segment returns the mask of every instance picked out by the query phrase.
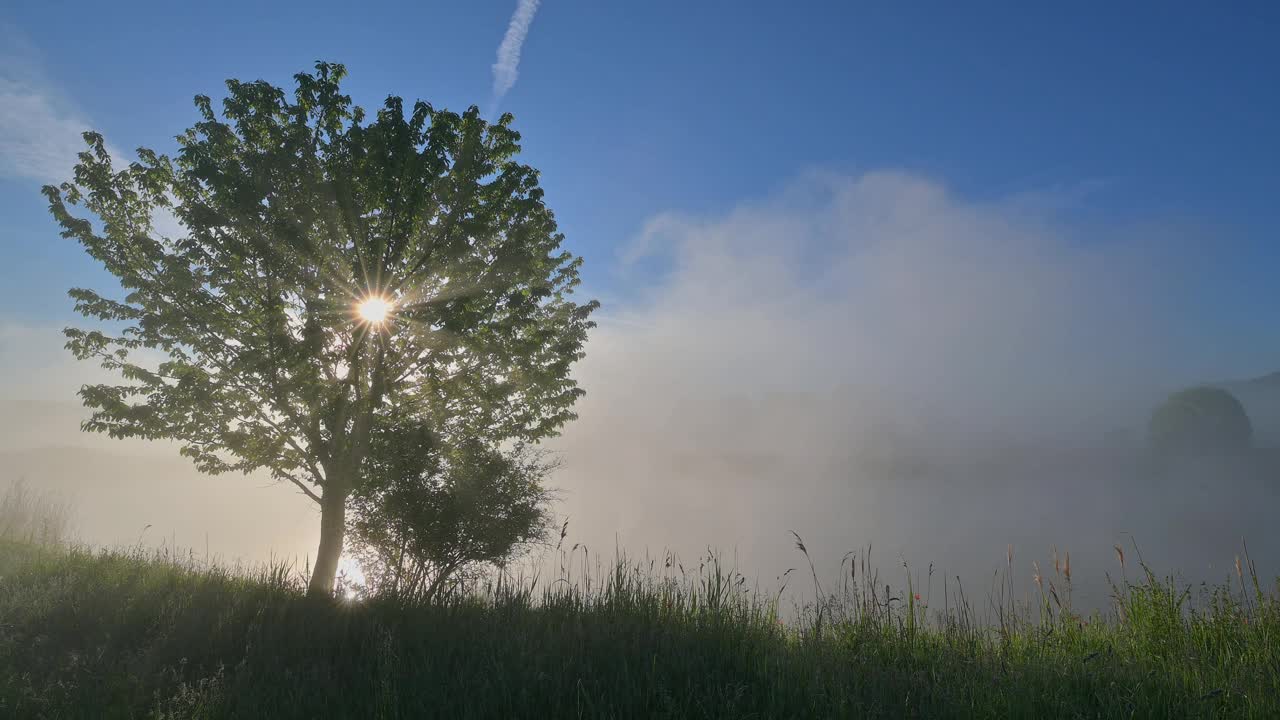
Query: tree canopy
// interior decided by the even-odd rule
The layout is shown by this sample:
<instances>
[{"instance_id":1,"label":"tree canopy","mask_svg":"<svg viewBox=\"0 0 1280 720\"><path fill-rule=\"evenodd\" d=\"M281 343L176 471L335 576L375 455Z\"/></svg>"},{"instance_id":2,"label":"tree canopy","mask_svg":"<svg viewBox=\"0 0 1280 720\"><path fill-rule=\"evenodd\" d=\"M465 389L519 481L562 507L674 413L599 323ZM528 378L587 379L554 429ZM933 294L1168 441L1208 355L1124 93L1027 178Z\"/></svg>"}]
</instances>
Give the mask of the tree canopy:
<instances>
[{"instance_id":1,"label":"tree canopy","mask_svg":"<svg viewBox=\"0 0 1280 720\"><path fill-rule=\"evenodd\" d=\"M574 302L581 259L560 248L563 239L538 183L538 171L517 161L520 136L509 113L488 124L474 105L461 115L391 96L371 119L341 91L344 66L319 62L314 74L298 73L292 95L266 82L228 81L220 117L207 95L194 98L201 119L178 137L176 158L139 148L136 161L120 169L99 134L89 133L71 182L43 189L61 229L118 279L123 293L71 289L78 312L101 323L93 329L67 329L68 346L78 358L96 360L120 376L121 383L84 386L80 395L93 412L83 427L119 437L177 440L202 472L262 470L293 484L322 507L321 538L310 589L330 593L342 546L347 501L383 463L369 461L388 454L471 443L537 442L574 418L573 405L582 393L569 372L580 357L596 301ZM356 308L369 299L382 304L386 317L362 316ZM171 212L182 231L163 235L157 217ZM88 209L90 217L73 215L74 205Z\"/></svg>"}]
</instances>

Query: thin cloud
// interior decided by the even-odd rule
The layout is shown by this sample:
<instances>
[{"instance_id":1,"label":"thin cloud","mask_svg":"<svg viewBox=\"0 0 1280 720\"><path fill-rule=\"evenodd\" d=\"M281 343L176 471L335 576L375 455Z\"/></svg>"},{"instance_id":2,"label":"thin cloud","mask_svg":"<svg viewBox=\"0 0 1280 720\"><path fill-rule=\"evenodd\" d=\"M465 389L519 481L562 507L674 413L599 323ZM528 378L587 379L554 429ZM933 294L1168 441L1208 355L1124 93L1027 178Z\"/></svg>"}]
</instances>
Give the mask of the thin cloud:
<instances>
[{"instance_id":1,"label":"thin cloud","mask_svg":"<svg viewBox=\"0 0 1280 720\"><path fill-rule=\"evenodd\" d=\"M88 122L78 111L62 98L55 85L45 77L29 44L13 30L0 27L0 37L6 50L0 53L0 176L52 182L68 179L77 154L85 148L81 134L90 128Z\"/></svg>"},{"instance_id":2,"label":"thin cloud","mask_svg":"<svg viewBox=\"0 0 1280 720\"><path fill-rule=\"evenodd\" d=\"M521 50L541 0L518 0L517 8L511 18L508 28L498 49L496 62L492 65L493 77L493 99L491 105L495 106L514 85L518 77L518 68L521 57Z\"/></svg>"}]
</instances>

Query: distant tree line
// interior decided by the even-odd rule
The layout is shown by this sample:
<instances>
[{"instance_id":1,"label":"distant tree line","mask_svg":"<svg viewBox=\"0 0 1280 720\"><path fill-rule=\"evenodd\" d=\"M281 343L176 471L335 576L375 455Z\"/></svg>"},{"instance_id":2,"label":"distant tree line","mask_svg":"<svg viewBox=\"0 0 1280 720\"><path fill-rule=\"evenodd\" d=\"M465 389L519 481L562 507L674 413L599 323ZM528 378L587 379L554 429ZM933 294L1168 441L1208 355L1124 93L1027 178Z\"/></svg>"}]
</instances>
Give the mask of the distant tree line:
<instances>
[{"instance_id":1,"label":"distant tree line","mask_svg":"<svg viewBox=\"0 0 1280 720\"><path fill-rule=\"evenodd\" d=\"M1233 453L1248 450L1253 444L1253 427L1244 407L1234 395L1225 389L1207 386L1184 389L1173 394L1153 412L1148 427L1149 446L1159 454L1168 455Z\"/></svg>"}]
</instances>

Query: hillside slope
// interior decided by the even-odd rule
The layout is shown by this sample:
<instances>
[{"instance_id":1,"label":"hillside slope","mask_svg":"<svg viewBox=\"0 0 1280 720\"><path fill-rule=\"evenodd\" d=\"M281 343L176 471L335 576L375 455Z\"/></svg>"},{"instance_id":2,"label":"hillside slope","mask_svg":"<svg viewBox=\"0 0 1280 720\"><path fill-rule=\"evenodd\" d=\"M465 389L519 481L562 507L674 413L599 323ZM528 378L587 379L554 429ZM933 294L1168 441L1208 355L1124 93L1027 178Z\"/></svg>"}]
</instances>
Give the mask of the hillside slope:
<instances>
[{"instance_id":1,"label":"hillside slope","mask_svg":"<svg viewBox=\"0 0 1280 720\"><path fill-rule=\"evenodd\" d=\"M405 605L388 599L349 603L306 599L287 574L267 570L251 578L134 554L92 554L0 544L0 716L28 718L563 718L814 718L1277 717L1280 710L1280 608L1272 595L1219 592L1213 614L1182 615L1178 588L1148 583L1122 592L1118 617L1077 618L1044 598L1043 616L1006 607L999 632L982 632L963 611L943 625L926 624L924 605L942 598L898 593L891 599L862 590L828 599L822 610L782 626L766 600L745 590L745 581L714 563L692 571L623 565L587 580L488 590L436 606Z\"/></svg>"}]
</instances>

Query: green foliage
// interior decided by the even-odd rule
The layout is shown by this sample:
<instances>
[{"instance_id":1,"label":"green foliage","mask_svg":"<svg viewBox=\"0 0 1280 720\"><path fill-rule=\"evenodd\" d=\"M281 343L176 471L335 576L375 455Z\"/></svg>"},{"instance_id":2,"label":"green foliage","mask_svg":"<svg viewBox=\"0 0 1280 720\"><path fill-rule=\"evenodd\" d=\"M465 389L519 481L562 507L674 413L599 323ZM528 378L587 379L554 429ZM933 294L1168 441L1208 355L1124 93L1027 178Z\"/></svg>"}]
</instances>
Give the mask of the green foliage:
<instances>
[{"instance_id":1,"label":"green foliage","mask_svg":"<svg viewBox=\"0 0 1280 720\"><path fill-rule=\"evenodd\" d=\"M516 553L545 538L549 520L549 494L542 482L551 468L540 453L525 445L502 452L471 441L442 452L421 451L407 456L395 453L373 454L371 480L354 495L349 523L358 561L370 587L379 594L430 600L446 589L487 568L508 562ZM396 448L415 447L412 443L396 442Z\"/></svg>"},{"instance_id":2,"label":"green foliage","mask_svg":"<svg viewBox=\"0 0 1280 720\"><path fill-rule=\"evenodd\" d=\"M201 120L181 135L176 159L142 148L129 168L116 169L100 134L88 133L72 182L43 190L62 229L120 281L122 298L78 288L70 291L79 312L102 323L98 330L67 329L69 350L120 374L124 383L85 386L80 395L93 412L83 428L116 436L176 440L203 472L267 470L279 480L292 482L323 507L321 550L316 565L321 590L337 564L346 497L367 481L372 438L431 437L438 448L461 442L537 442L573 418L572 405L582 393L568 373L580 356L596 302L573 302L581 260L559 249L563 237L543 199L537 171L516 161L520 138L508 113L489 125L474 106L461 115L390 96L370 121L340 90L344 67L321 62L313 74L299 74L293 97L265 82L228 81L220 118L208 96L195 98ZM387 299L394 309L385 323L364 322L355 311L358 301L372 297ZM170 212L182 226L174 238L159 233L156 217ZM77 204L90 212L88 219L71 214Z\"/></svg>"},{"instance_id":3,"label":"green foliage","mask_svg":"<svg viewBox=\"0 0 1280 720\"><path fill-rule=\"evenodd\" d=\"M611 567L566 572L553 583L511 581L479 585L434 604L375 598L354 604L306 597L280 566L245 575L164 554L64 552L8 543L0 546L0 717L113 718L362 717L377 718L541 718L545 717L810 718L1277 717L1280 711L1280 601L1258 587L1216 588L1200 598L1153 577L1117 588L1116 606L1108 614L1082 618L1069 612L1004 614L1002 626L988 629L971 621L973 611L961 601L927 621L922 599L910 605L873 588L875 576L866 574L792 620L780 624L775 604L713 558L686 572L674 563L636 563L620 557ZM592 568L582 551L566 558L568 567Z\"/></svg>"},{"instance_id":4,"label":"green foliage","mask_svg":"<svg viewBox=\"0 0 1280 720\"><path fill-rule=\"evenodd\" d=\"M1203 453L1229 452L1245 450L1251 446L1253 432L1251 423L1241 403L1229 392L1223 389L1206 386L1188 389L1173 394L1153 413L1149 425L1149 443L1153 449L1166 453Z\"/></svg>"}]
</instances>

